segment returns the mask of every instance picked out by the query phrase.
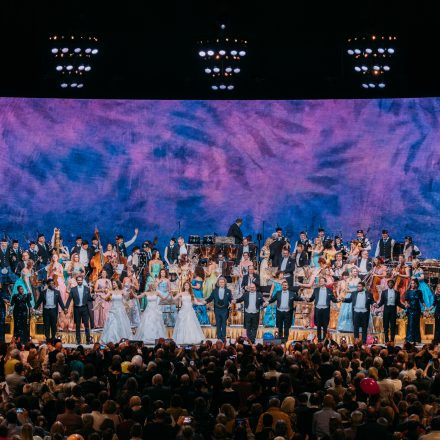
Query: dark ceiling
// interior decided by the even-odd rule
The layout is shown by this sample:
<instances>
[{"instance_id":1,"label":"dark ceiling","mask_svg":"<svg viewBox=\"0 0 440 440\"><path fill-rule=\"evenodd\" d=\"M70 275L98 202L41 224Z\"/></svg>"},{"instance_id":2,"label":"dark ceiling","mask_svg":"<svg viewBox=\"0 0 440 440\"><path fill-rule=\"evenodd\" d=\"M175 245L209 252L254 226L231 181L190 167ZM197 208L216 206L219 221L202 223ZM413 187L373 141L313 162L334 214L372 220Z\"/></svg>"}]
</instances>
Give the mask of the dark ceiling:
<instances>
[{"instance_id":1,"label":"dark ceiling","mask_svg":"<svg viewBox=\"0 0 440 440\"><path fill-rule=\"evenodd\" d=\"M86 2L11 2L2 5L0 24L2 57L0 96L23 96L167 99L211 99L215 98L256 99L330 98L381 96L440 96L437 68L440 39L438 28L439 7L430 2L374 1L343 2L289 1L250 1L246 0L224 1L142 1L108 2L90 0ZM349 34L372 31L398 34L399 41L392 84L380 92L363 91L344 66L343 43ZM210 36L223 21L233 34L248 40L248 51L236 89L231 92L211 92L197 54L197 41ZM55 81L48 37L51 32L71 32L85 31L94 33L100 38L99 53L93 63L93 69L83 90L62 90Z\"/></svg>"}]
</instances>

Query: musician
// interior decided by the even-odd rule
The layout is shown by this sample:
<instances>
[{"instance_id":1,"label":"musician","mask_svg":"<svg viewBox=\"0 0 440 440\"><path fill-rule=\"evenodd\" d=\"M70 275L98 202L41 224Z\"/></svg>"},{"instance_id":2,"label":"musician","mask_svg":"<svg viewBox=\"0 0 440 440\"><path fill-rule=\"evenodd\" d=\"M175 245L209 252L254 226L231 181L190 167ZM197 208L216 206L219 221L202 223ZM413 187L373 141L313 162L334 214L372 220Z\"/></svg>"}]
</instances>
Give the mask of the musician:
<instances>
[{"instance_id":1,"label":"musician","mask_svg":"<svg viewBox=\"0 0 440 440\"><path fill-rule=\"evenodd\" d=\"M0 284L15 282L17 276L11 272L11 257L9 248L8 243L6 238L2 238L0 242Z\"/></svg>"},{"instance_id":2,"label":"musician","mask_svg":"<svg viewBox=\"0 0 440 440\"><path fill-rule=\"evenodd\" d=\"M309 256L306 249L307 249L303 243L297 243L295 252L293 253L292 257L294 264L294 269L307 266L309 265Z\"/></svg>"},{"instance_id":3,"label":"musician","mask_svg":"<svg viewBox=\"0 0 440 440\"><path fill-rule=\"evenodd\" d=\"M357 230L357 241L361 243L361 246L363 250L370 251L371 249L371 244L369 240L362 229L358 229L360 230Z\"/></svg>"},{"instance_id":4,"label":"musician","mask_svg":"<svg viewBox=\"0 0 440 440\"><path fill-rule=\"evenodd\" d=\"M0 342L5 342L5 328L6 308L6 304L10 304L10 298L5 283L1 282L0 282Z\"/></svg>"},{"instance_id":5,"label":"musician","mask_svg":"<svg viewBox=\"0 0 440 440\"><path fill-rule=\"evenodd\" d=\"M102 252L102 246L99 245L99 241L96 235L94 235L91 240L92 246L91 244L91 248L93 255L97 252Z\"/></svg>"},{"instance_id":6,"label":"musician","mask_svg":"<svg viewBox=\"0 0 440 440\"><path fill-rule=\"evenodd\" d=\"M60 291L56 289L53 279L48 279L47 284L41 292L39 297L35 305L35 309L38 309L41 304L43 305L43 317L44 331L46 339L46 342L53 340L56 336L58 321L58 306L65 312L66 308L61 297Z\"/></svg>"},{"instance_id":7,"label":"musician","mask_svg":"<svg viewBox=\"0 0 440 440\"><path fill-rule=\"evenodd\" d=\"M344 260L347 252L347 250L344 244L343 245L342 237L339 236L335 236L334 243L334 247L336 251L336 252L341 254Z\"/></svg>"},{"instance_id":8,"label":"musician","mask_svg":"<svg viewBox=\"0 0 440 440\"><path fill-rule=\"evenodd\" d=\"M287 239L283 235L282 228L278 227L277 226L276 231L273 235L273 241L270 246L270 259L273 267L279 267L283 249L288 243Z\"/></svg>"},{"instance_id":9,"label":"musician","mask_svg":"<svg viewBox=\"0 0 440 440\"><path fill-rule=\"evenodd\" d=\"M27 263L30 259L29 251L24 250L21 255L21 261L17 264L16 268L15 273L17 276L20 276L22 270L26 267L27 267Z\"/></svg>"},{"instance_id":10,"label":"musician","mask_svg":"<svg viewBox=\"0 0 440 440\"><path fill-rule=\"evenodd\" d=\"M326 240L325 233L325 229L321 227L319 227L318 230L318 234L317 239L318 237L323 245Z\"/></svg>"},{"instance_id":11,"label":"musician","mask_svg":"<svg viewBox=\"0 0 440 440\"><path fill-rule=\"evenodd\" d=\"M179 254L179 250L177 246L176 245L176 238L172 237L170 240L169 245L165 247L164 254L164 259L166 263L167 268L168 267L177 263L178 261Z\"/></svg>"},{"instance_id":12,"label":"musician","mask_svg":"<svg viewBox=\"0 0 440 440\"><path fill-rule=\"evenodd\" d=\"M79 255L82 245L82 238L81 236L77 236L76 239L75 246L72 247L70 253L72 255L75 253Z\"/></svg>"},{"instance_id":13,"label":"musician","mask_svg":"<svg viewBox=\"0 0 440 440\"><path fill-rule=\"evenodd\" d=\"M71 289L69 295L65 308L66 315L72 300L74 304L74 319L76 327L76 341L78 345L81 343L81 334L80 336L81 323L85 324L84 325L87 343L91 343L90 330L89 324L90 320L90 315L88 307L88 303L93 301L94 297L90 294L90 290L87 286L83 284L84 278L80 275L76 276L77 285Z\"/></svg>"},{"instance_id":14,"label":"musician","mask_svg":"<svg viewBox=\"0 0 440 440\"><path fill-rule=\"evenodd\" d=\"M435 325L435 330L434 334L433 343L436 344L440 343L440 283L438 283L435 290L433 306L431 307L434 309Z\"/></svg>"},{"instance_id":15,"label":"musician","mask_svg":"<svg viewBox=\"0 0 440 440\"><path fill-rule=\"evenodd\" d=\"M9 247L11 269L17 276L17 267L22 260L22 254L23 250L20 248L18 240L13 239L15 240L12 240L12 246Z\"/></svg>"},{"instance_id":16,"label":"musician","mask_svg":"<svg viewBox=\"0 0 440 440\"><path fill-rule=\"evenodd\" d=\"M246 286L246 290L242 293L240 297L236 299L236 303L244 302L244 327L246 330L247 336L254 344L259 324L260 311L263 307L264 303L263 294L257 290L257 285L251 281L250 284Z\"/></svg>"},{"instance_id":17,"label":"musician","mask_svg":"<svg viewBox=\"0 0 440 440\"><path fill-rule=\"evenodd\" d=\"M227 234L228 237L233 237L235 241L235 244L239 244L242 243L243 238L243 234L241 230L241 228L243 221L241 218L237 218L235 222L229 227Z\"/></svg>"},{"instance_id":18,"label":"musician","mask_svg":"<svg viewBox=\"0 0 440 440\"><path fill-rule=\"evenodd\" d=\"M178 239L178 258L181 259L184 255L187 256L188 252L188 250L185 242L183 237L180 236Z\"/></svg>"},{"instance_id":19,"label":"musician","mask_svg":"<svg viewBox=\"0 0 440 440\"><path fill-rule=\"evenodd\" d=\"M79 254L79 260L83 265L86 271L86 273L90 271L90 262L94 255L94 251L90 248L87 240L83 240Z\"/></svg>"},{"instance_id":20,"label":"musician","mask_svg":"<svg viewBox=\"0 0 440 440\"><path fill-rule=\"evenodd\" d=\"M330 302L335 302L336 304L337 300L333 294L332 290L326 287L326 277L319 277L319 285L314 289L312 294L308 300L308 302L314 302L315 306L314 317L314 321L317 327L317 336L319 342L325 338L330 319Z\"/></svg>"},{"instance_id":21,"label":"musician","mask_svg":"<svg viewBox=\"0 0 440 440\"><path fill-rule=\"evenodd\" d=\"M412 259L421 257L421 252L417 246L413 244L413 241L411 236L406 236L405 239L403 249L403 254L405 257L406 261L412 261Z\"/></svg>"},{"instance_id":22,"label":"musician","mask_svg":"<svg viewBox=\"0 0 440 440\"><path fill-rule=\"evenodd\" d=\"M260 283L259 275L255 273L255 269L253 265L252 266L248 266L248 273L243 276L243 278L241 286L242 290L249 290L249 286L254 283L259 289Z\"/></svg>"},{"instance_id":23,"label":"musician","mask_svg":"<svg viewBox=\"0 0 440 440\"><path fill-rule=\"evenodd\" d=\"M38 249L35 241L30 241L29 243L29 247L28 251L29 253L29 257L33 260L36 265L39 260L38 251Z\"/></svg>"},{"instance_id":24,"label":"musician","mask_svg":"<svg viewBox=\"0 0 440 440\"><path fill-rule=\"evenodd\" d=\"M382 257L385 261L393 259L393 249L395 244L395 240L391 238L390 237L388 232L389 231L384 229L383 231L382 229L382 237L378 242L376 247L375 256L376 257Z\"/></svg>"},{"instance_id":25,"label":"musician","mask_svg":"<svg viewBox=\"0 0 440 440\"><path fill-rule=\"evenodd\" d=\"M50 245L46 242L44 234L40 233L37 240L38 256L39 266L35 269L39 270L38 279L41 280L47 280L47 275L45 267L49 264L51 256L51 252L52 250Z\"/></svg>"},{"instance_id":26,"label":"musician","mask_svg":"<svg viewBox=\"0 0 440 440\"><path fill-rule=\"evenodd\" d=\"M372 260L369 256L368 254L368 250L364 249L363 251L362 249L361 255L357 258L356 265L357 266L359 270L358 271L360 279L363 280L368 273L372 270L373 266Z\"/></svg>"},{"instance_id":27,"label":"musician","mask_svg":"<svg viewBox=\"0 0 440 440\"><path fill-rule=\"evenodd\" d=\"M278 329L278 336L280 339L287 340L289 336L289 330L291 326L293 318L293 313L295 308L294 301L303 301L303 298L297 293L300 287L295 287L290 291L288 283L285 279L282 283L282 290L277 292L269 301L265 303L265 306L276 301L276 325Z\"/></svg>"},{"instance_id":28,"label":"musician","mask_svg":"<svg viewBox=\"0 0 440 440\"><path fill-rule=\"evenodd\" d=\"M218 280L217 287L214 289L206 300L207 304L213 301L214 303L214 313L215 317L217 334L217 338L225 342L226 340L226 328L227 320L229 316L229 306L233 303L231 291L227 288L226 284L226 280L221 276Z\"/></svg>"},{"instance_id":29,"label":"musician","mask_svg":"<svg viewBox=\"0 0 440 440\"><path fill-rule=\"evenodd\" d=\"M391 341L394 342L396 331L397 307L404 309L406 308L400 301L400 294L394 289L395 281L390 279L387 283L388 287L387 289L382 291L380 301L374 305L378 307L384 306L383 315L383 325L385 337L385 343L389 342L389 328L390 330Z\"/></svg>"},{"instance_id":30,"label":"musician","mask_svg":"<svg viewBox=\"0 0 440 440\"><path fill-rule=\"evenodd\" d=\"M359 328L362 327L362 341L364 345L366 342L370 313L370 307L374 302L373 296L370 292L365 290L365 283L361 281L357 286L357 291L353 292L352 295L343 299L342 302L347 302L352 304L353 318L354 338L359 340Z\"/></svg>"},{"instance_id":31,"label":"musician","mask_svg":"<svg viewBox=\"0 0 440 440\"><path fill-rule=\"evenodd\" d=\"M144 242L142 246L142 253L143 251L146 255L146 263L148 266L148 262L151 260L152 256L152 246L151 242L147 240L147 241Z\"/></svg>"},{"instance_id":32,"label":"musician","mask_svg":"<svg viewBox=\"0 0 440 440\"><path fill-rule=\"evenodd\" d=\"M280 260L279 271L285 272L284 273L284 277L285 279L288 283L289 287L293 287L293 273L295 266L295 262L292 258L289 253L289 251L287 248L283 248L282 253L282 255Z\"/></svg>"},{"instance_id":33,"label":"musician","mask_svg":"<svg viewBox=\"0 0 440 440\"><path fill-rule=\"evenodd\" d=\"M344 266L345 264L343 259L343 255L341 252L337 252L339 253L336 253L335 258L332 262L333 278L337 281L341 279L342 279L342 275L344 271Z\"/></svg>"},{"instance_id":34,"label":"musician","mask_svg":"<svg viewBox=\"0 0 440 440\"><path fill-rule=\"evenodd\" d=\"M122 256L126 258L128 257L128 253L127 248L133 244L137 238L138 234L138 228L135 228L134 232L134 236L129 241L125 242L124 243L124 239L123 235L120 235L120 234L116 236L116 244L118 248L117 250Z\"/></svg>"},{"instance_id":35,"label":"musician","mask_svg":"<svg viewBox=\"0 0 440 440\"><path fill-rule=\"evenodd\" d=\"M303 246L303 250L306 250L304 251L309 252L309 247L311 247L311 243L307 236L307 234L305 231L301 231L299 235L299 239L295 242L294 252L298 251L297 250L298 244L302 244Z\"/></svg>"},{"instance_id":36,"label":"musician","mask_svg":"<svg viewBox=\"0 0 440 440\"><path fill-rule=\"evenodd\" d=\"M236 260L236 265L238 265L241 261L244 253L248 253L250 261L251 259L253 262L256 256L256 249L255 245L251 244L249 241L249 237L244 237L242 242L242 246L239 246L239 247Z\"/></svg>"}]
</instances>

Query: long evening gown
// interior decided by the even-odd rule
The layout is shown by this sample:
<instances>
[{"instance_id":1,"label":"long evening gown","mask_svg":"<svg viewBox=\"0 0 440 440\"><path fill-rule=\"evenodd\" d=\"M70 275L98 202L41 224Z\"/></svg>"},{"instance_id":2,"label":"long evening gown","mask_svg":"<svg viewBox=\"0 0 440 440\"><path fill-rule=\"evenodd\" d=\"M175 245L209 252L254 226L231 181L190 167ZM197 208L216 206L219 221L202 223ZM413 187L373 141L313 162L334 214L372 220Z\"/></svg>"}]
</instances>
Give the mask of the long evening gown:
<instances>
[{"instance_id":1,"label":"long evening gown","mask_svg":"<svg viewBox=\"0 0 440 440\"><path fill-rule=\"evenodd\" d=\"M134 339L141 340L147 344L154 344L156 339L162 338L166 338L166 329L163 320L162 311L159 304L160 300L159 296L155 294L147 294L147 305L141 316L139 325L136 331Z\"/></svg>"},{"instance_id":2,"label":"long evening gown","mask_svg":"<svg viewBox=\"0 0 440 440\"><path fill-rule=\"evenodd\" d=\"M122 294L116 293L112 294L111 304L107 319L101 337L101 342L105 344L110 342L117 343L123 338L128 339L132 339L133 335L131 329L130 321L125 308Z\"/></svg>"},{"instance_id":3,"label":"long evening gown","mask_svg":"<svg viewBox=\"0 0 440 440\"><path fill-rule=\"evenodd\" d=\"M102 292L98 292L95 294L94 307L94 312L95 326L98 328L103 328L105 324L108 314L110 303L103 298L109 294ZM111 281L108 279L104 279L102 278L97 280L97 288L102 289L108 288L108 292L111 288Z\"/></svg>"},{"instance_id":4,"label":"long evening gown","mask_svg":"<svg viewBox=\"0 0 440 440\"><path fill-rule=\"evenodd\" d=\"M176 305L170 301L170 304L164 304L161 306L163 315L163 321L167 327L172 327L175 325L176 317ZM168 300L172 300L172 295L168 288L169 284L167 280L163 280L158 283L157 289L163 297L167 297Z\"/></svg>"},{"instance_id":5,"label":"long evening gown","mask_svg":"<svg viewBox=\"0 0 440 440\"><path fill-rule=\"evenodd\" d=\"M434 299L434 295L427 283L422 279L421 278L423 274L423 270L417 270L419 271L413 273L413 276L418 279L419 283L419 290L422 292L423 300L427 307L429 308L433 305Z\"/></svg>"},{"instance_id":6,"label":"long evening gown","mask_svg":"<svg viewBox=\"0 0 440 440\"><path fill-rule=\"evenodd\" d=\"M192 305L192 299L190 295L182 296L182 305L177 316L172 338L178 345L187 344L197 344L204 340L205 338L204 334Z\"/></svg>"},{"instance_id":7,"label":"long evening gown","mask_svg":"<svg viewBox=\"0 0 440 440\"><path fill-rule=\"evenodd\" d=\"M263 325L267 327L275 327L276 321L276 302L274 302L266 307L263 319ZM275 281L273 281L275 285L272 294L272 298L276 296L277 292L282 290L282 286L281 282Z\"/></svg>"},{"instance_id":8,"label":"long evening gown","mask_svg":"<svg viewBox=\"0 0 440 440\"><path fill-rule=\"evenodd\" d=\"M210 322L206 307L205 305L200 305L194 304L193 307L195 311L201 325L210 325ZM192 289L194 296L198 299L203 299L203 293L202 289L203 281L201 280L197 280L193 279L191 282Z\"/></svg>"},{"instance_id":9,"label":"long evening gown","mask_svg":"<svg viewBox=\"0 0 440 440\"><path fill-rule=\"evenodd\" d=\"M22 343L28 342L30 338L30 320L29 313L31 305L31 295L26 293L22 294L18 293L11 298L11 307L13 307L14 329L14 337L19 338Z\"/></svg>"},{"instance_id":10,"label":"long evening gown","mask_svg":"<svg viewBox=\"0 0 440 440\"><path fill-rule=\"evenodd\" d=\"M260 252L260 256L262 259L260 263L259 273L260 277L260 285L263 286L267 286L270 278L269 272L269 268L268 264L270 255L270 251L267 247L263 247Z\"/></svg>"},{"instance_id":11,"label":"long evening gown","mask_svg":"<svg viewBox=\"0 0 440 440\"><path fill-rule=\"evenodd\" d=\"M348 303L342 302L340 307L337 325L337 330L341 332L353 332L353 319L352 304ZM359 282L359 279L355 279L354 281L348 281L348 291L345 298L350 298L353 292L357 291L357 286Z\"/></svg>"},{"instance_id":12,"label":"long evening gown","mask_svg":"<svg viewBox=\"0 0 440 440\"><path fill-rule=\"evenodd\" d=\"M407 330L406 341L411 342L421 342L420 326L421 308L421 301L423 301L423 296L421 290L408 290L405 295L405 299L408 303L408 308L406 309L407 319L408 317Z\"/></svg>"}]
</instances>

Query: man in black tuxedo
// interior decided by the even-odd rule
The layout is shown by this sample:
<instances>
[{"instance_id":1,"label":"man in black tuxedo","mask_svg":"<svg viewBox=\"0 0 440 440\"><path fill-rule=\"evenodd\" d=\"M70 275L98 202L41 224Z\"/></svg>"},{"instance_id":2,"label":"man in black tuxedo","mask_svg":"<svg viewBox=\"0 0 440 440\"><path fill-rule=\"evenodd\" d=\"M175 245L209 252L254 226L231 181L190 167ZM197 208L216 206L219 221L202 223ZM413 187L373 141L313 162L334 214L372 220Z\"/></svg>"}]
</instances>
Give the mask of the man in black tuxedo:
<instances>
[{"instance_id":1,"label":"man in black tuxedo","mask_svg":"<svg viewBox=\"0 0 440 440\"><path fill-rule=\"evenodd\" d=\"M388 289L382 291L380 301L375 305L378 307L384 306L383 313L383 325L386 344L389 340L388 335L388 330L390 329L391 342L394 342L396 331L397 307L405 309L405 306L401 303L400 298L400 294L394 290L395 281L391 280L387 281Z\"/></svg>"},{"instance_id":2,"label":"man in black tuxedo","mask_svg":"<svg viewBox=\"0 0 440 440\"><path fill-rule=\"evenodd\" d=\"M40 293L40 295L35 305L36 310L42 303L43 307L43 315L44 331L47 342L52 340L56 337L58 314L58 306L64 311L67 311L59 291L55 287L54 280L49 279L47 285Z\"/></svg>"},{"instance_id":3,"label":"man in black tuxedo","mask_svg":"<svg viewBox=\"0 0 440 440\"><path fill-rule=\"evenodd\" d=\"M50 245L46 242L44 234L39 233L38 236L37 245L38 261L39 263L36 269L39 270L38 275L39 280L43 281L47 279L47 273L45 267L49 264L51 256L51 252L52 250Z\"/></svg>"},{"instance_id":4,"label":"man in black tuxedo","mask_svg":"<svg viewBox=\"0 0 440 440\"><path fill-rule=\"evenodd\" d=\"M236 259L235 261L237 266L241 261L243 256L246 252L249 256L249 258L252 262L255 258L256 256L256 248L255 244L250 243L250 241L249 237L244 237L243 239L242 246L239 246Z\"/></svg>"},{"instance_id":5,"label":"man in black tuxedo","mask_svg":"<svg viewBox=\"0 0 440 440\"><path fill-rule=\"evenodd\" d=\"M89 323L90 318L88 306L88 302L95 300L90 293L90 289L83 284L83 277L79 274L76 278L77 286L73 287L70 291L66 306L65 314L66 314L72 300L74 304L74 319L76 327L76 338L77 344L81 344L80 328L81 322L84 324L87 343L91 343Z\"/></svg>"},{"instance_id":6,"label":"man in black tuxedo","mask_svg":"<svg viewBox=\"0 0 440 440\"><path fill-rule=\"evenodd\" d=\"M70 251L70 254L71 256L75 253L79 255L80 249L81 251L82 243L82 238L81 236L77 236L76 239L75 246L72 247Z\"/></svg>"},{"instance_id":7,"label":"man in black tuxedo","mask_svg":"<svg viewBox=\"0 0 440 440\"><path fill-rule=\"evenodd\" d=\"M294 261L291 257L289 253L289 250L284 248L282 251L282 255L280 261L278 270L284 272L284 277L288 283L290 288L293 286L293 275L295 262Z\"/></svg>"},{"instance_id":8,"label":"man in black tuxedo","mask_svg":"<svg viewBox=\"0 0 440 440\"><path fill-rule=\"evenodd\" d=\"M228 237L233 237L235 240L235 244L241 244L243 239L243 234L241 230L242 220L241 218L237 218L235 222L229 227L227 234Z\"/></svg>"},{"instance_id":9,"label":"man in black tuxedo","mask_svg":"<svg viewBox=\"0 0 440 440\"><path fill-rule=\"evenodd\" d=\"M437 284L434 296L434 300L432 308L434 309L435 325L434 335L433 342L434 344L438 344L440 341L440 292Z\"/></svg>"},{"instance_id":10,"label":"man in black tuxedo","mask_svg":"<svg viewBox=\"0 0 440 440\"><path fill-rule=\"evenodd\" d=\"M327 330L330 318L330 302L335 302L336 304L337 300L333 294L332 290L326 287L326 279L323 277L319 277L319 286L315 288L311 296L308 301L310 302L314 301L315 306L314 315L314 321L317 327L317 336L319 342L325 339L327 334Z\"/></svg>"},{"instance_id":11,"label":"man in black tuxedo","mask_svg":"<svg viewBox=\"0 0 440 440\"><path fill-rule=\"evenodd\" d=\"M359 277L360 277L362 281L368 273L372 270L372 259L370 258L367 250L362 250L361 254L357 259L356 266L358 267L359 271Z\"/></svg>"},{"instance_id":12,"label":"man in black tuxedo","mask_svg":"<svg viewBox=\"0 0 440 440\"><path fill-rule=\"evenodd\" d=\"M218 285L212 292L210 296L206 299L206 303L214 302L214 311L216 324L217 334L217 338L225 342L226 340L226 326L227 320L229 316L229 306L233 303L232 294L230 290L226 286L226 281L224 277L220 277L218 281Z\"/></svg>"},{"instance_id":13,"label":"man in black tuxedo","mask_svg":"<svg viewBox=\"0 0 440 440\"><path fill-rule=\"evenodd\" d=\"M259 324L260 309L263 307L264 301L263 294L259 291L257 291L257 287L255 283L250 283L246 290L236 301L237 303L244 302L244 327L247 333L247 336L254 344Z\"/></svg>"},{"instance_id":14,"label":"man in black tuxedo","mask_svg":"<svg viewBox=\"0 0 440 440\"><path fill-rule=\"evenodd\" d=\"M303 282L304 278L303 274L303 270L298 269L303 268L309 265L309 256L304 246L300 241L296 246L296 250L292 256L292 258L294 265L294 273L298 274L299 273L300 275L298 279L299 282Z\"/></svg>"},{"instance_id":15,"label":"man in black tuxedo","mask_svg":"<svg viewBox=\"0 0 440 440\"><path fill-rule=\"evenodd\" d=\"M11 265L11 270L18 276L22 275L21 274L17 269L22 260L22 256L23 250L20 248L18 240L13 240L12 242L12 246L9 248Z\"/></svg>"},{"instance_id":16,"label":"man in black tuxedo","mask_svg":"<svg viewBox=\"0 0 440 440\"><path fill-rule=\"evenodd\" d=\"M366 341L370 314L370 306L375 302L371 293L365 290L365 282L359 282L357 287L357 291L352 293L351 297L343 299L343 302L352 302L353 318L354 336L355 340L359 338L359 328L362 327L362 341L365 345Z\"/></svg>"},{"instance_id":17,"label":"man in black tuxedo","mask_svg":"<svg viewBox=\"0 0 440 440\"><path fill-rule=\"evenodd\" d=\"M292 324L294 308L294 301L303 301L303 298L297 293L300 287L294 287L295 291L289 290L288 282L285 280L282 284L282 290L277 292L277 294L270 299L265 305L272 303L276 301L276 323L278 330L278 337L282 339L287 340L289 336L289 330Z\"/></svg>"},{"instance_id":18,"label":"man in black tuxedo","mask_svg":"<svg viewBox=\"0 0 440 440\"><path fill-rule=\"evenodd\" d=\"M260 284L260 279L259 275L255 273L255 269L254 266L249 266L248 270L248 274L244 275L243 278L241 286L242 290L249 290L248 288L252 283L256 285L258 289Z\"/></svg>"},{"instance_id":19,"label":"man in black tuxedo","mask_svg":"<svg viewBox=\"0 0 440 440\"><path fill-rule=\"evenodd\" d=\"M286 238L282 235L282 229L278 227L273 237L274 241L269 245L270 253L270 260L272 264L272 267L279 267L283 249L287 242Z\"/></svg>"}]
</instances>

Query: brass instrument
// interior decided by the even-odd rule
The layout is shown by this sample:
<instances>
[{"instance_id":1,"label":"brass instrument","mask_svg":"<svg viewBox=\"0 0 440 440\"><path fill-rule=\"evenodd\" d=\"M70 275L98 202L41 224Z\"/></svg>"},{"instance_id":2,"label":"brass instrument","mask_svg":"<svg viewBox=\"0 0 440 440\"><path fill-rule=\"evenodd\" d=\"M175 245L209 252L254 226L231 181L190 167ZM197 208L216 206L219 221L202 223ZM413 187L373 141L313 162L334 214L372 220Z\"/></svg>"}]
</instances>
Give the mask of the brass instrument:
<instances>
[{"instance_id":1,"label":"brass instrument","mask_svg":"<svg viewBox=\"0 0 440 440\"><path fill-rule=\"evenodd\" d=\"M61 235L60 230L59 228L55 228L54 231L54 248L59 256L60 252L61 254Z\"/></svg>"}]
</instances>

